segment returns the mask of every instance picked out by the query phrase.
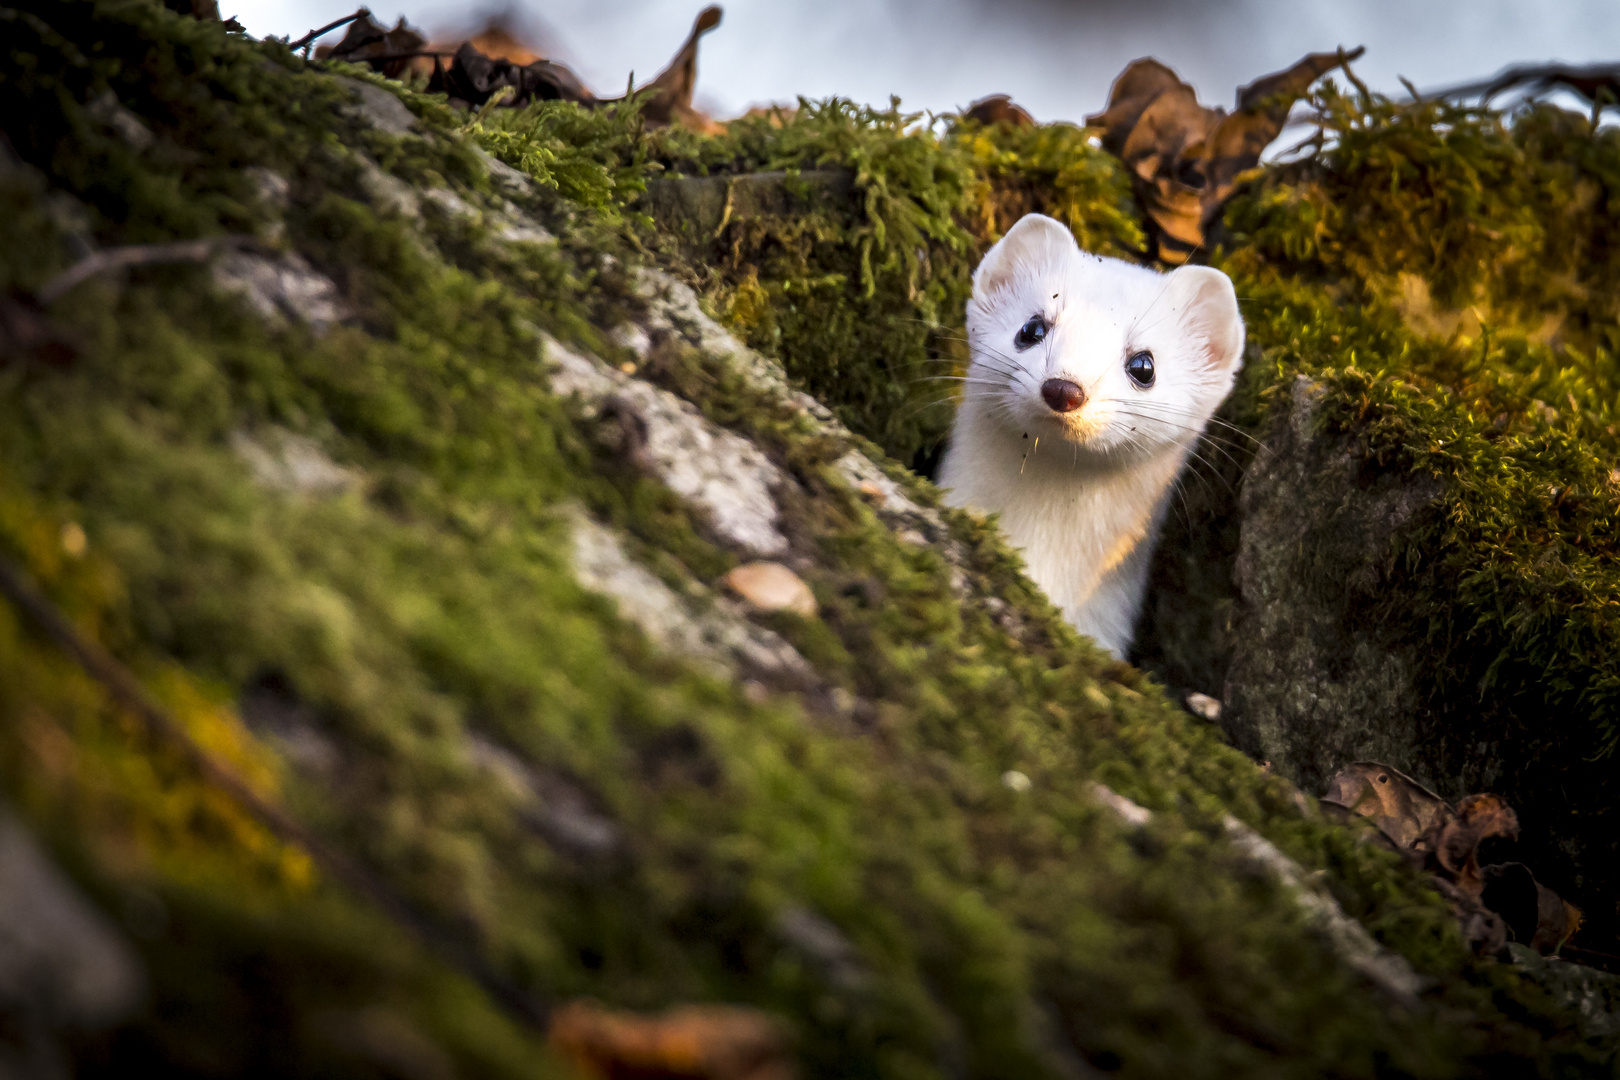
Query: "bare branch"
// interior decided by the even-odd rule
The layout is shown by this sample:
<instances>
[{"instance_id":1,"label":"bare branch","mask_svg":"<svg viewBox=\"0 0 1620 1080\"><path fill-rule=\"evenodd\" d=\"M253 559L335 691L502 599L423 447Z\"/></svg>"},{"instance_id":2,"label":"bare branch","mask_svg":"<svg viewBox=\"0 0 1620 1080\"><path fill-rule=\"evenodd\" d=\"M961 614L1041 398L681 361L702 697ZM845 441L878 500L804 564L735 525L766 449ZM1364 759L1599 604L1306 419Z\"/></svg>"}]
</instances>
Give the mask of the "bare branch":
<instances>
[{"instance_id":1,"label":"bare branch","mask_svg":"<svg viewBox=\"0 0 1620 1080\"><path fill-rule=\"evenodd\" d=\"M326 34L361 18L369 17L371 13L367 8L362 7L349 16L342 18L310 32L296 41L289 43L288 48L293 51L306 47Z\"/></svg>"},{"instance_id":2,"label":"bare branch","mask_svg":"<svg viewBox=\"0 0 1620 1080\"><path fill-rule=\"evenodd\" d=\"M105 271L140 265L205 261L224 246L247 246L257 242L250 236L226 236L158 244L124 246L105 249L91 254L51 279L37 291L36 296L42 305L49 305L89 278Z\"/></svg>"}]
</instances>

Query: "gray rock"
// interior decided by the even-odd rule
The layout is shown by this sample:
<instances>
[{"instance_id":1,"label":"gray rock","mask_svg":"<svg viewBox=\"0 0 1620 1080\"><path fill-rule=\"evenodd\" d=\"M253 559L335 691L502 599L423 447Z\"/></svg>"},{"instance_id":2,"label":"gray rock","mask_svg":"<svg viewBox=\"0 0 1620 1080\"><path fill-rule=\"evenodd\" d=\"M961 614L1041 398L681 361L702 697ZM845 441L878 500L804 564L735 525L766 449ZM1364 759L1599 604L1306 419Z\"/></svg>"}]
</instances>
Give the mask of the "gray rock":
<instances>
[{"instance_id":1,"label":"gray rock","mask_svg":"<svg viewBox=\"0 0 1620 1080\"><path fill-rule=\"evenodd\" d=\"M1402 531L1435 505L1443 489L1434 479L1379 473L1368 478L1349 443L1313 433L1320 390L1303 378L1295 384L1289 410L1273 426L1244 479L1239 508L1243 525L1234 574L1238 597L1233 649L1224 695L1224 726L1239 746L1311 791L1321 791L1343 763L1365 759L1396 762L1432 784L1418 763L1419 658L1353 617L1354 594L1377 586ZM1320 586L1324 568L1345 586L1330 590Z\"/></svg>"},{"instance_id":2,"label":"gray rock","mask_svg":"<svg viewBox=\"0 0 1620 1080\"><path fill-rule=\"evenodd\" d=\"M339 80L355 93L357 100L352 109L353 115L374 127L390 135L403 136L419 132L419 126L410 111L396 95L374 84L358 79L343 77Z\"/></svg>"},{"instance_id":3,"label":"gray rock","mask_svg":"<svg viewBox=\"0 0 1620 1080\"><path fill-rule=\"evenodd\" d=\"M304 322L319 331L342 319L347 314L336 286L330 279L313 269L305 259L294 251L273 257L244 251L231 251L214 260L211 268L215 286L221 290L241 297L262 318L274 322L290 319Z\"/></svg>"},{"instance_id":4,"label":"gray rock","mask_svg":"<svg viewBox=\"0 0 1620 1080\"><path fill-rule=\"evenodd\" d=\"M0 1076L49 1080L70 1075L59 1039L66 1031L103 1029L127 1017L144 997L145 977L135 950L50 860L15 818L0 808Z\"/></svg>"},{"instance_id":5,"label":"gray rock","mask_svg":"<svg viewBox=\"0 0 1620 1080\"><path fill-rule=\"evenodd\" d=\"M775 632L749 622L739 606L722 597L713 597L706 607L684 598L628 555L617 535L577 511L573 516L575 571L582 586L616 600L620 615L634 623L660 648L696 661L718 676L729 677L736 667L750 673L790 677L790 681L809 684L814 673L803 657Z\"/></svg>"},{"instance_id":6,"label":"gray rock","mask_svg":"<svg viewBox=\"0 0 1620 1080\"><path fill-rule=\"evenodd\" d=\"M321 495L339 494L357 487L361 479L359 472L334 463L312 439L278 428L268 428L253 434L243 431L233 432L230 437L231 448L250 469L256 481L263 486L282 492Z\"/></svg>"},{"instance_id":7,"label":"gray rock","mask_svg":"<svg viewBox=\"0 0 1620 1080\"><path fill-rule=\"evenodd\" d=\"M779 470L753 443L708 421L693 405L660 388L618 372L596 358L580 354L547 337L544 356L552 369L552 386L561 393L578 395L587 405L598 411L612 405L631 414L644 429L643 458L663 483L704 511L717 533L754 555L779 555L788 551L788 541L777 528L779 513L770 491L784 480Z\"/></svg>"}]
</instances>

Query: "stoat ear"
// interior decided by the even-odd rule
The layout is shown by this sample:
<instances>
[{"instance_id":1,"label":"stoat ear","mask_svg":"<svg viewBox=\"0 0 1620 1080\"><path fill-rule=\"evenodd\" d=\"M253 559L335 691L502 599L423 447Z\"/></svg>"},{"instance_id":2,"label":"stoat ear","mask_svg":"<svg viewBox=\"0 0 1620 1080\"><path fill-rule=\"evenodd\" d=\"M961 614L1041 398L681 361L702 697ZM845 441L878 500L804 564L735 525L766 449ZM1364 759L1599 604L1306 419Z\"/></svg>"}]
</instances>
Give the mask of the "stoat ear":
<instances>
[{"instance_id":1,"label":"stoat ear","mask_svg":"<svg viewBox=\"0 0 1620 1080\"><path fill-rule=\"evenodd\" d=\"M1064 258L1078 252L1078 246L1070 230L1060 222L1041 214L1032 213L1024 216L991 248L974 272L973 283L975 294L983 296L1002 290L1019 277L1057 264Z\"/></svg>"},{"instance_id":2,"label":"stoat ear","mask_svg":"<svg viewBox=\"0 0 1620 1080\"><path fill-rule=\"evenodd\" d=\"M1232 282L1223 272L1205 266L1181 266L1168 275L1167 299L1173 306L1183 327L1203 344L1206 359L1215 368L1235 371L1241 368L1245 331Z\"/></svg>"}]
</instances>

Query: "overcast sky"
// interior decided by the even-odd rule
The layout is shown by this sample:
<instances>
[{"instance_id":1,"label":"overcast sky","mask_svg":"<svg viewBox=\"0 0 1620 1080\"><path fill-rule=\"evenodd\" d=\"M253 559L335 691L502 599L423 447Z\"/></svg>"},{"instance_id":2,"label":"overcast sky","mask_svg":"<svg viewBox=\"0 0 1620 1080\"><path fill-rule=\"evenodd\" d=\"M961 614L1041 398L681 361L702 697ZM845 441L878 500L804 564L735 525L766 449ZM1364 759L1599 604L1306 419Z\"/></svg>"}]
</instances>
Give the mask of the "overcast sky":
<instances>
[{"instance_id":1,"label":"overcast sky","mask_svg":"<svg viewBox=\"0 0 1620 1080\"><path fill-rule=\"evenodd\" d=\"M729 0L722 25L705 39L699 58L698 104L722 119L753 105L835 94L880 104L896 93L908 108L945 111L990 93L1007 92L1042 120L1076 120L1103 107L1111 80L1132 58L1151 55L1171 65L1198 89L1202 101L1230 107L1236 87L1289 64L1307 52L1366 45L1368 52L1355 69L1371 86L1398 94L1402 75L1424 89L1483 77L1518 61L1620 62L1620 1L1608 0L1019 0ZM371 0L379 20L404 15L429 33L478 23L480 12L507 8L597 93L617 93L634 70L638 83L656 74L683 40L703 0L517 0L487 4L438 0ZM351 0L221 0L222 13L233 14L255 35L297 36L349 12Z\"/></svg>"}]
</instances>

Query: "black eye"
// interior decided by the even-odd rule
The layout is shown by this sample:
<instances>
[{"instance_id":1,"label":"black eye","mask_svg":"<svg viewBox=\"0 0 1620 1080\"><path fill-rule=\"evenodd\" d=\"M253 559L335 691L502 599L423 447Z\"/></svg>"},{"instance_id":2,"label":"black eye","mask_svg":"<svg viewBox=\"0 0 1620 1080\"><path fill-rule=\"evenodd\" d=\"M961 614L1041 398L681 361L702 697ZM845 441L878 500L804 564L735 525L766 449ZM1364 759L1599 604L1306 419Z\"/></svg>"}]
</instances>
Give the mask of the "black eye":
<instances>
[{"instance_id":1,"label":"black eye","mask_svg":"<svg viewBox=\"0 0 1620 1080\"><path fill-rule=\"evenodd\" d=\"M1015 336L1015 345L1017 349L1024 350L1044 340L1047 332L1047 324L1042 316L1037 315L1031 317L1020 329Z\"/></svg>"},{"instance_id":2,"label":"black eye","mask_svg":"<svg viewBox=\"0 0 1620 1080\"><path fill-rule=\"evenodd\" d=\"M1139 388L1144 389L1151 387L1155 380L1155 371L1153 359L1151 353L1144 350L1131 354L1126 361L1125 366L1126 373Z\"/></svg>"}]
</instances>

